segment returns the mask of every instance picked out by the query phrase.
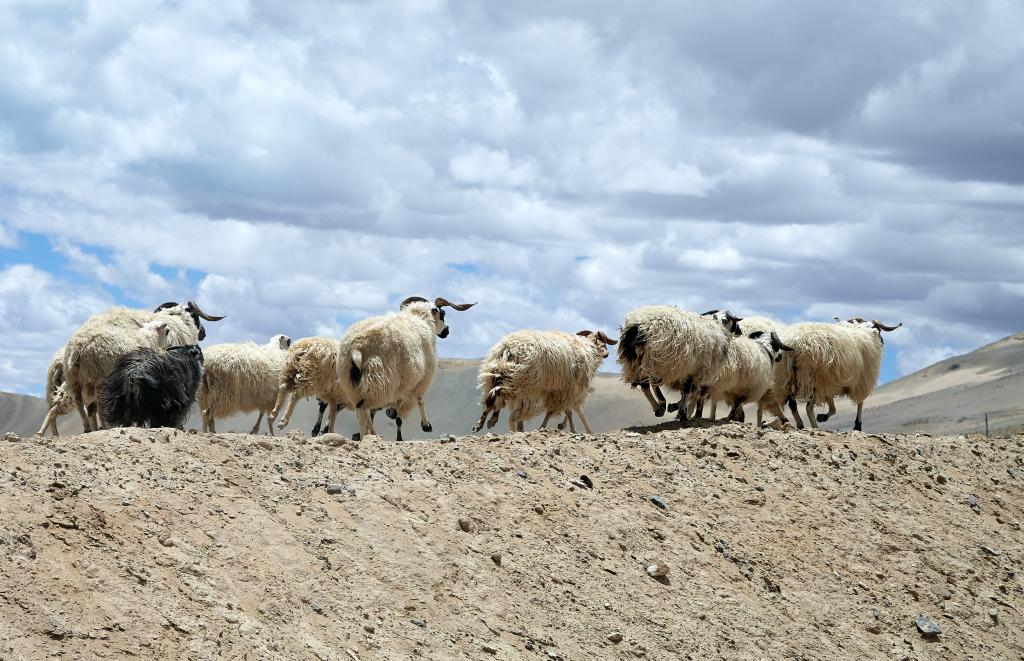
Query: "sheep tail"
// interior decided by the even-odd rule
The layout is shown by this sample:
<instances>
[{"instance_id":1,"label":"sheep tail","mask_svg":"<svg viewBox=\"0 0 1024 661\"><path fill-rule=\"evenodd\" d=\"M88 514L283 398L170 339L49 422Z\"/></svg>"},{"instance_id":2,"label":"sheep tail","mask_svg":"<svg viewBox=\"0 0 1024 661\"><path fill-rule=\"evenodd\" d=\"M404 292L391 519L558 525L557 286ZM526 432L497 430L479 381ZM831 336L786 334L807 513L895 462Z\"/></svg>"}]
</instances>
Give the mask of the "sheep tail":
<instances>
[{"instance_id":1,"label":"sheep tail","mask_svg":"<svg viewBox=\"0 0 1024 661\"><path fill-rule=\"evenodd\" d=\"M349 377L352 384L357 386L360 382L362 377L362 362L363 358L360 350L356 349L351 351L351 358L352 364L349 371Z\"/></svg>"}]
</instances>

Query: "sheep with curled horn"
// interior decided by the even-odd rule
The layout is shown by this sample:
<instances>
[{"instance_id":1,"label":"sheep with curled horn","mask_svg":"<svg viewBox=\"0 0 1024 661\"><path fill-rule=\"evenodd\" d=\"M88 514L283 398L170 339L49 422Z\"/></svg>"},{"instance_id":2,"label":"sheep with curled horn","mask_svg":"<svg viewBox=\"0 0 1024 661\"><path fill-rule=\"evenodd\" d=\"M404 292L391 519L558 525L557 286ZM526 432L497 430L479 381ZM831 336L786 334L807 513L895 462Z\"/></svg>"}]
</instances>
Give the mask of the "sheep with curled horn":
<instances>
[{"instance_id":1,"label":"sheep with curled horn","mask_svg":"<svg viewBox=\"0 0 1024 661\"><path fill-rule=\"evenodd\" d=\"M223 418L238 413L257 412L258 416L250 433L257 434L264 415L268 416L267 428L270 435L274 435L273 426L269 416L276 402L281 371L284 366L291 339L284 334L276 334L265 345L258 345L253 342L221 344L211 346L204 350L204 369L198 392L198 398L204 432L216 432L216 418Z\"/></svg>"},{"instance_id":2,"label":"sheep with curled horn","mask_svg":"<svg viewBox=\"0 0 1024 661\"><path fill-rule=\"evenodd\" d=\"M689 400L692 393L715 382L722 367L732 338L741 333L738 323L743 320L726 311L714 318L717 310L702 314L684 311L674 306L655 305L638 308L628 313L621 329L617 361L623 368L622 380L634 387L639 387L658 418L663 416L668 406L659 388L663 385L681 391L681 399L675 407L680 421L689 418Z\"/></svg>"},{"instance_id":3,"label":"sheep with curled horn","mask_svg":"<svg viewBox=\"0 0 1024 661\"><path fill-rule=\"evenodd\" d=\"M816 429L819 422L827 421L835 412L834 397L846 396L858 406L853 429L862 431L863 403L873 390L878 380L884 349L883 332L892 332L903 324L889 325L876 320L869 321L856 317L845 322L835 323L804 323L791 326L788 332L788 343L794 348L791 383L788 395L799 428L804 427L795 406L795 400L805 401L809 423ZM825 403L830 411L826 414L814 415L814 406Z\"/></svg>"},{"instance_id":4,"label":"sheep with curled horn","mask_svg":"<svg viewBox=\"0 0 1024 661\"><path fill-rule=\"evenodd\" d=\"M730 412L726 419L741 422L745 420L743 405L747 403L757 403L757 426L761 427L764 409L769 408L766 396L773 385L776 366L783 362L785 354L794 350L782 341L775 330L767 332L759 330L734 338L729 345L725 360L717 378L709 388L708 396L711 401L710 418L715 419L718 401L724 401L730 405Z\"/></svg>"},{"instance_id":5,"label":"sheep with curled horn","mask_svg":"<svg viewBox=\"0 0 1024 661\"><path fill-rule=\"evenodd\" d=\"M387 415L394 419L398 428L397 440L402 440L401 428L403 420L415 405L419 407L421 430L428 432L433 430L424 408L423 399L431 384L437 366L436 339L448 337L450 331L445 319L446 306L462 312L471 308L475 303L455 304L440 296L432 302L414 295L402 301L399 312L368 319L351 327L340 340L337 362L337 374L345 405L355 409L359 420L361 437L375 432L370 415L371 410L387 407Z\"/></svg>"},{"instance_id":6,"label":"sheep with curled horn","mask_svg":"<svg viewBox=\"0 0 1024 661\"><path fill-rule=\"evenodd\" d=\"M71 337L66 345L63 362L65 386L73 406L81 415L84 431L93 431L101 426L102 420L92 422L85 405L96 400L99 384L122 355L142 346L155 347L153 342L140 339L135 333L138 327L159 319L167 323L167 344L180 346L196 344L207 336L201 320L218 321L225 317L208 315L192 300L185 305L169 302L159 305L152 311L119 307L111 308L88 319Z\"/></svg>"},{"instance_id":7,"label":"sheep with curled horn","mask_svg":"<svg viewBox=\"0 0 1024 661\"><path fill-rule=\"evenodd\" d=\"M575 412L589 435L593 433L582 410L592 381L601 363L609 354L607 347L618 343L600 331L583 330L574 335L558 331L521 330L508 334L493 346L480 366L478 382L482 395L482 415L471 431L478 432L486 421L489 428L494 426L503 407L508 406L510 431L523 431L523 421L542 412L546 413L540 428L546 427L552 415L561 414L565 416L560 428L567 422L572 432L576 432L572 417Z\"/></svg>"}]
</instances>

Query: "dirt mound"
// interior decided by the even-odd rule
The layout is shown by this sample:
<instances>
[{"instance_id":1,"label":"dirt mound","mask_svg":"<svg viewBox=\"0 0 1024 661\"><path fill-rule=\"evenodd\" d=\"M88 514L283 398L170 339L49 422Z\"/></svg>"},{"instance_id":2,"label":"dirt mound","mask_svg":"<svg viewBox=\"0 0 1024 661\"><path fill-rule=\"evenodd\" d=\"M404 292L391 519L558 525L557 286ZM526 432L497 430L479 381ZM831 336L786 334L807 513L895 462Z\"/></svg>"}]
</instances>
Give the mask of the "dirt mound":
<instances>
[{"instance_id":1,"label":"dirt mound","mask_svg":"<svg viewBox=\"0 0 1024 661\"><path fill-rule=\"evenodd\" d=\"M84 436L0 441L0 606L0 658L211 657L358 659L390 658L1019 658L1024 652L1022 554L1024 506L1022 438L944 437L756 431L747 425L580 436L551 431L399 444L370 437L357 446L339 436L270 438L234 434L190 434L165 430L117 430ZM664 577L649 576L651 565L668 567Z\"/></svg>"}]
</instances>

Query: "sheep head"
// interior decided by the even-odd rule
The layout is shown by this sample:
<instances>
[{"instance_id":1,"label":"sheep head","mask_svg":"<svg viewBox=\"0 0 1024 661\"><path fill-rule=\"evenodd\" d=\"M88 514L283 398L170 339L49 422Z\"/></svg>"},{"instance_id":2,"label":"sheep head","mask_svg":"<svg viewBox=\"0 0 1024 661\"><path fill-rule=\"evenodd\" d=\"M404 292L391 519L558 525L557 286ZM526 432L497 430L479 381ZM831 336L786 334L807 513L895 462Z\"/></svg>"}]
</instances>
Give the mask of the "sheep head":
<instances>
[{"instance_id":1,"label":"sheep head","mask_svg":"<svg viewBox=\"0 0 1024 661\"><path fill-rule=\"evenodd\" d=\"M615 345L619 342L610 338L601 331L581 330L575 334L592 340L597 348L602 358L606 358L609 354L607 346Z\"/></svg>"},{"instance_id":2,"label":"sheep head","mask_svg":"<svg viewBox=\"0 0 1024 661\"><path fill-rule=\"evenodd\" d=\"M425 311L429 311L430 316L437 336L443 339L449 335L450 330L445 321L445 314L444 307L450 307L458 311L465 311L477 304L475 303L462 303L464 304L453 303L442 297L437 297L434 302L433 306L429 306L429 301L423 297L415 296L411 296L402 301L400 305L400 310L404 310L408 307L418 304L428 304L424 306L419 306Z\"/></svg>"}]
</instances>

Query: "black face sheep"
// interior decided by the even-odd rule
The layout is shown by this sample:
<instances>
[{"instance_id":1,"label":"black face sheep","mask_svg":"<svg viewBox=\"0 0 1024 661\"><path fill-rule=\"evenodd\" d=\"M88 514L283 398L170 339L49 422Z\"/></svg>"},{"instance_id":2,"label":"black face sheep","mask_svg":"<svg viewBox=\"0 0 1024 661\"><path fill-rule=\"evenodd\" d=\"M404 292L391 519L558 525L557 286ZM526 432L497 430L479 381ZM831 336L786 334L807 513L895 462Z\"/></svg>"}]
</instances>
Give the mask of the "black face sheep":
<instances>
[{"instance_id":1,"label":"black face sheep","mask_svg":"<svg viewBox=\"0 0 1024 661\"><path fill-rule=\"evenodd\" d=\"M100 409L107 423L115 427L138 426L182 428L194 402L202 373L203 354L198 345L169 347L166 351L142 347L120 357L111 373L100 383L99 394Z\"/></svg>"}]
</instances>

